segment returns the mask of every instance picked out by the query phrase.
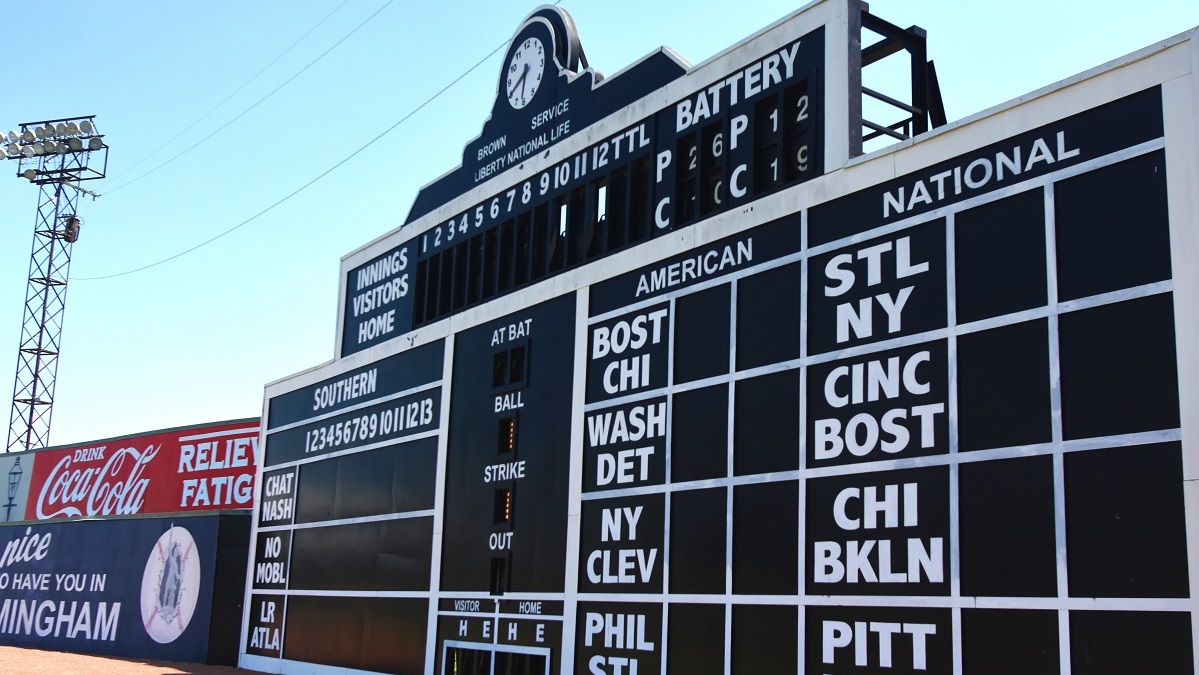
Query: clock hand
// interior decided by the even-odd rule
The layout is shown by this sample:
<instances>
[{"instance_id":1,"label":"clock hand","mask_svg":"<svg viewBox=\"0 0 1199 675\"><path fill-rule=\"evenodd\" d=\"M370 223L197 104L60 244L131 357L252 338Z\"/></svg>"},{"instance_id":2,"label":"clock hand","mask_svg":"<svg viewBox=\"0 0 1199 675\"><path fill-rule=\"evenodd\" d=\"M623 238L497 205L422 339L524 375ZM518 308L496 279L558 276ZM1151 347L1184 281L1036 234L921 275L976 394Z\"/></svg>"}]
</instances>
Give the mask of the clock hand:
<instances>
[{"instance_id":1,"label":"clock hand","mask_svg":"<svg viewBox=\"0 0 1199 675\"><path fill-rule=\"evenodd\" d=\"M526 63L523 68L521 76L517 80L510 91L508 92L510 97L515 92L518 85L521 87L522 98L523 98L524 84L530 66Z\"/></svg>"}]
</instances>

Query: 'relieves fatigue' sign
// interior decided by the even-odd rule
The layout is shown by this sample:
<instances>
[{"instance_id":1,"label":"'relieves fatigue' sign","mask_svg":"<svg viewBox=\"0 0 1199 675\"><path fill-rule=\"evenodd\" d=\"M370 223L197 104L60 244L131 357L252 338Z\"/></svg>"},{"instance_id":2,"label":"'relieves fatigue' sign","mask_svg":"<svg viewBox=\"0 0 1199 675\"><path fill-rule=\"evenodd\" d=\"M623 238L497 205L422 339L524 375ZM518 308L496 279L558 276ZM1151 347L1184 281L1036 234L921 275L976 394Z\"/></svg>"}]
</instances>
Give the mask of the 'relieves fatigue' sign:
<instances>
[{"instance_id":1,"label":"'relieves fatigue' sign","mask_svg":"<svg viewBox=\"0 0 1199 675\"><path fill-rule=\"evenodd\" d=\"M175 429L45 450L34 454L24 516L26 520L251 508L258 446L259 422L257 418Z\"/></svg>"}]
</instances>

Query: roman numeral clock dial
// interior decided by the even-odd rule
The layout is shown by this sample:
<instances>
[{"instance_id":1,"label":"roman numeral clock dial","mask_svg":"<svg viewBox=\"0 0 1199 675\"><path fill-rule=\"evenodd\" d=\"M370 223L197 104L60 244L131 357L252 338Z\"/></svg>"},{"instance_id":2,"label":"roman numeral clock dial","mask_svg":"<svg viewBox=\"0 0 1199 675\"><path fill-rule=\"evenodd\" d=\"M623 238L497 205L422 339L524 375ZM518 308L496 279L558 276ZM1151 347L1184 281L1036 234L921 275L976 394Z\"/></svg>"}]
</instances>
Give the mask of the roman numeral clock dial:
<instances>
[{"instance_id":1,"label":"roman numeral clock dial","mask_svg":"<svg viewBox=\"0 0 1199 675\"><path fill-rule=\"evenodd\" d=\"M513 53L505 72L505 88L508 101L514 109L523 109L533 99L540 87L545 71L545 61L546 53L544 43L537 37L527 37Z\"/></svg>"}]
</instances>

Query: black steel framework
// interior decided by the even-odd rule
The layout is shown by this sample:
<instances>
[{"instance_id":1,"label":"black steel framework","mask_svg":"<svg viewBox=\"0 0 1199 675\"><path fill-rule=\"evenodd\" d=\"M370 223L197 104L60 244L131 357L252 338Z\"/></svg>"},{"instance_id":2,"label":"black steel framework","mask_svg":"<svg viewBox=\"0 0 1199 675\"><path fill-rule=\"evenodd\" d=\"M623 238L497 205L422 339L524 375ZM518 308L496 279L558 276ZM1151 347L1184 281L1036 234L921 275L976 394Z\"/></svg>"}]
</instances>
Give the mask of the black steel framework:
<instances>
[{"instance_id":1,"label":"black steel framework","mask_svg":"<svg viewBox=\"0 0 1199 675\"><path fill-rule=\"evenodd\" d=\"M863 48L861 54L861 67L864 69L902 51L907 53L910 66L910 100L905 102L864 86L861 88L862 94L894 108L903 115L898 121L886 124L862 119L863 132L862 141L866 142L884 136L900 141L905 140L948 123L933 61L927 59L927 46L926 31L918 26L903 29L872 14L864 6L861 15L861 27L878 35L881 39Z\"/></svg>"},{"instance_id":2,"label":"black steel framework","mask_svg":"<svg viewBox=\"0 0 1199 675\"><path fill-rule=\"evenodd\" d=\"M6 453L48 446L59 353L61 348L67 286L73 243L78 239L81 222L77 214L81 195L99 196L77 184L81 181L103 178L106 171L108 147L94 126L94 115L24 123L16 139L9 137L7 158L18 160L17 174L38 186L39 194L15 381Z\"/></svg>"}]
</instances>

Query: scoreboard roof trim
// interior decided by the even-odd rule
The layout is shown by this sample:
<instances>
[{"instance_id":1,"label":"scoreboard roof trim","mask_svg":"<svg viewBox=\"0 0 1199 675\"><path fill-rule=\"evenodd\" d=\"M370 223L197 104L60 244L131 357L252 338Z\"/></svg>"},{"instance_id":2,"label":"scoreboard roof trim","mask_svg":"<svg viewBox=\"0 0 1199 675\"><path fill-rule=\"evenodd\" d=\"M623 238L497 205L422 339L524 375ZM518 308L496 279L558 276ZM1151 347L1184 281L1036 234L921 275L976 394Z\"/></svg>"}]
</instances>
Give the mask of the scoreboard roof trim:
<instances>
[{"instance_id":1,"label":"scoreboard roof trim","mask_svg":"<svg viewBox=\"0 0 1199 675\"><path fill-rule=\"evenodd\" d=\"M270 390L281 384L289 382L309 374L323 372L324 369L339 361L349 364L347 368L353 368L356 362L354 358L358 353L339 359L329 359L311 367L268 381L264 385L264 391L266 395L264 399L264 407L262 419L266 419L267 413L265 406L265 402L271 397ZM365 356L366 352L364 350L362 358L364 364L370 360Z\"/></svg>"}]
</instances>

